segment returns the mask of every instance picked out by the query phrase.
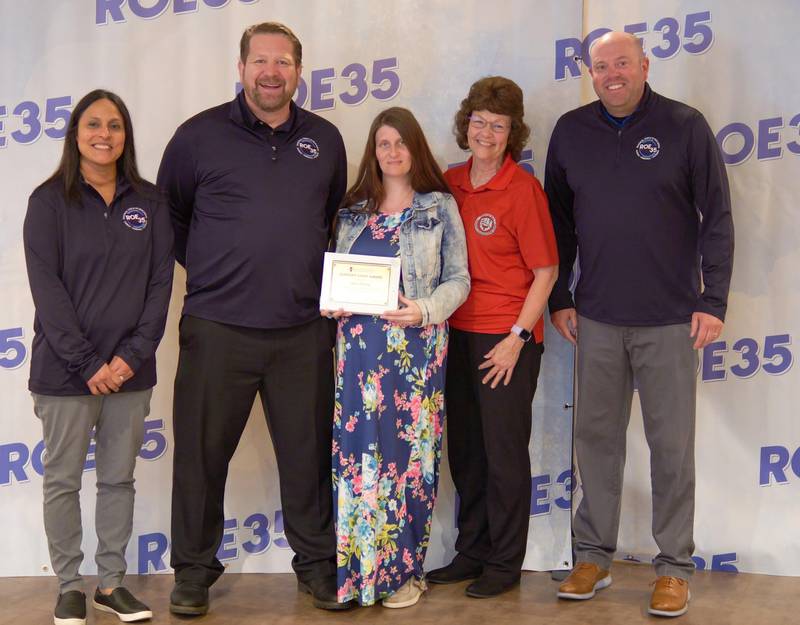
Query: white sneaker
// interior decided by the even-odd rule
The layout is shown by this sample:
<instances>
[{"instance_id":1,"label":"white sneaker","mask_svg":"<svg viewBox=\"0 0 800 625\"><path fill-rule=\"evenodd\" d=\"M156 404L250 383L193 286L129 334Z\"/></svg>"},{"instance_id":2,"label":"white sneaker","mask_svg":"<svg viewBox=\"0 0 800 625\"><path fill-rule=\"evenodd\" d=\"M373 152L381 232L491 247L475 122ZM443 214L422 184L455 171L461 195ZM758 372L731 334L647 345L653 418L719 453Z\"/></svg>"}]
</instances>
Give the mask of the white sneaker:
<instances>
[{"instance_id":1,"label":"white sneaker","mask_svg":"<svg viewBox=\"0 0 800 625\"><path fill-rule=\"evenodd\" d=\"M383 607L390 608L404 608L412 606L416 604L423 593L427 590L427 586L425 582L412 576L392 595L382 600Z\"/></svg>"}]
</instances>

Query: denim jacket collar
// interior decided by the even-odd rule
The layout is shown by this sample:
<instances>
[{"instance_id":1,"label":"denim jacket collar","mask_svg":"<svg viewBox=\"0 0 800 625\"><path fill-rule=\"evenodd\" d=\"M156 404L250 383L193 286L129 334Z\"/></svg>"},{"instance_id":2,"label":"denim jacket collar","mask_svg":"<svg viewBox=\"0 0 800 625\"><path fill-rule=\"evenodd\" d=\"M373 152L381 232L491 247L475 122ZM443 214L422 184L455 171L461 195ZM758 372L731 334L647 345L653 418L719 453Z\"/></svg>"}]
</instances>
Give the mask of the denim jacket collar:
<instances>
[{"instance_id":1,"label":"denim jacket collar","mask_svg":"<svg viewBox=\"0 0 800 625\"><path fill-rule=\"evenodd\" d=\"M441 194L437 192L423 193L422 194L415 192L412 201L411 207L413 212L425 211L437 206L439 204ZM339 210L339 217L349 217L357 220L358 216L367 215L363 211L367 201L363 200L350 207L345 207Z\"/></svg>"}]
</instances>

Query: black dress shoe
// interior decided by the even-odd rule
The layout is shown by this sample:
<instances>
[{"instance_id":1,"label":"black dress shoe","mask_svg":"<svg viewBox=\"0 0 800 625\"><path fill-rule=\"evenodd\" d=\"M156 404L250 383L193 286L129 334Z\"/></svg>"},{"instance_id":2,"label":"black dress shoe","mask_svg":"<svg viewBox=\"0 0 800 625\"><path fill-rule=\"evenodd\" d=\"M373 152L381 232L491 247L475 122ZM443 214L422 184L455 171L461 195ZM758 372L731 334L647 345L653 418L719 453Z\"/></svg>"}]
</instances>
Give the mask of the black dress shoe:
<instances>
[{"instance_id":1,"label":"black dress shoe","mask_svg":"<svg viewBox=\"0 0 800 625\"><path fill-rule=\"evenodd\" d=\"M428 572L425 577L426 581L435 584L450 584L479 578L483 571L483 566L479 563L462 558L456 557L451 563L443 567Z\"/></svg>"},{"instance_id":2,"label":"black dress shoe","mask_svg":"<svg viewBox=\"0 0 800 625\"><path fill-rule=\"evenodd\" d=\"M337 590L336 577L332 576L317 578L304 581L298 580L298 590L312 595L313 601L313 605L318 608L328 610L345 610L353 607L354 602L350 601L343 603L338 602L337 597Z\"/></svg>"},{"instance_id":3,"label":"black dress shoe","mask_svg":"<svg viewBox=\"0 0 800 625\"><path fill-rule=\"evenodd\" d=\"M474 582L468 585L465 592L467 596L474 598L490 598L501 594L511 589L519 584L520 578L518 577L510 579L499 579L495 577L483 576Z\"/></svg>"},{"instance_id":4,"label":"black dress shoe","mask_svg":"<svg viewBox=\"0 0 800 625\"><path fill-rule=\"evenodd\" d=\"M170 595L170 612L183 615L203 615L207 613L209 608L208 589L207 587L198 583L177 580Z\"/></svg>"}]
</instances>

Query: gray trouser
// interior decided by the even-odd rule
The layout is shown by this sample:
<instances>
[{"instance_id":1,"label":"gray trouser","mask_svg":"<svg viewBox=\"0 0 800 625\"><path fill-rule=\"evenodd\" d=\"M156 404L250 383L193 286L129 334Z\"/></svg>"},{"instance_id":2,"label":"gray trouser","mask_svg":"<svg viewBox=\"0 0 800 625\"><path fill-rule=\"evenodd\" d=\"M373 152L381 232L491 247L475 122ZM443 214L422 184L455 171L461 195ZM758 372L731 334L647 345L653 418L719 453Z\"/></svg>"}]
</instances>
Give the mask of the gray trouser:
<instances>
[{"instance_id":1,"label":"gray trouser","mask_svg":"<svg viewBox=\"0 0 800 625\"><path fill-rule=\"evenodd\" d=\"M695 471L694 454L697 353L693 348L689 324L648 327L612 326L580 317L578 325L578 398L575 437L577 460L581 475L583 496L574 520L573 531L576 561L590 561L605 569L610 566L617 544L626 449L626 432L629 421L635 377L641 403L645 435L650 449L651 465L653 536L660 550L654 561L657 575L668 575L686 579L692 574Z\"/></svg>"},{"instance_id":2,"label":"gray trouser","mask_svg":"<svg viewBox=\"0 0 800 625\"><path fill-rule=\"evenodd\" d=\"M133 476L136 458L142 444L144 419L149 413L151 389L142 391L122 392L105 396L77 396L61 397L33 394L35 414L42 421L45 447L43 490L44 523L53 569L59 579L60 593L83 589L79 569L84 556L81 550L82 528L79 494L84 466L93 428L95 428L95 453L97 490L95 524L98 541L96 556L100 588L114 588L120 585L126 570L125 551L131 534L135 492Z\"/></svg>"}]
</instances>

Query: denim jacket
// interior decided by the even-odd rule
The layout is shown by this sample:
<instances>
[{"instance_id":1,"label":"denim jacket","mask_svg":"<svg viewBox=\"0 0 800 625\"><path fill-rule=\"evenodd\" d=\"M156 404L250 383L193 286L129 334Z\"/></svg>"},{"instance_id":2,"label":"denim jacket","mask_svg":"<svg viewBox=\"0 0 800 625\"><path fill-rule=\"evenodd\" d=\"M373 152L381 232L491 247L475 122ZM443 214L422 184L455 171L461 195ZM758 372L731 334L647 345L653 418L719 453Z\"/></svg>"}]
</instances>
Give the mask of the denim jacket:
<instances>
[{"instance_id":1,"label":"denim jacket","mask_svg":"<svg viewBox=\"0 0 800 625\"><path fill-rule=\"evenodd\" d=\"M411 207L414 214L400 226L399 241L400 248L402 285L405 296L416 301L422 313L421 326L442 323L466 300L470 287L465 236L456 202L450 194L434 192L426 194L415 194ZM349 253L353 244L366 226L370 214L361 210L365 202L339 210L336 234L336 253Z\"/></svg>"}]
</instances>

